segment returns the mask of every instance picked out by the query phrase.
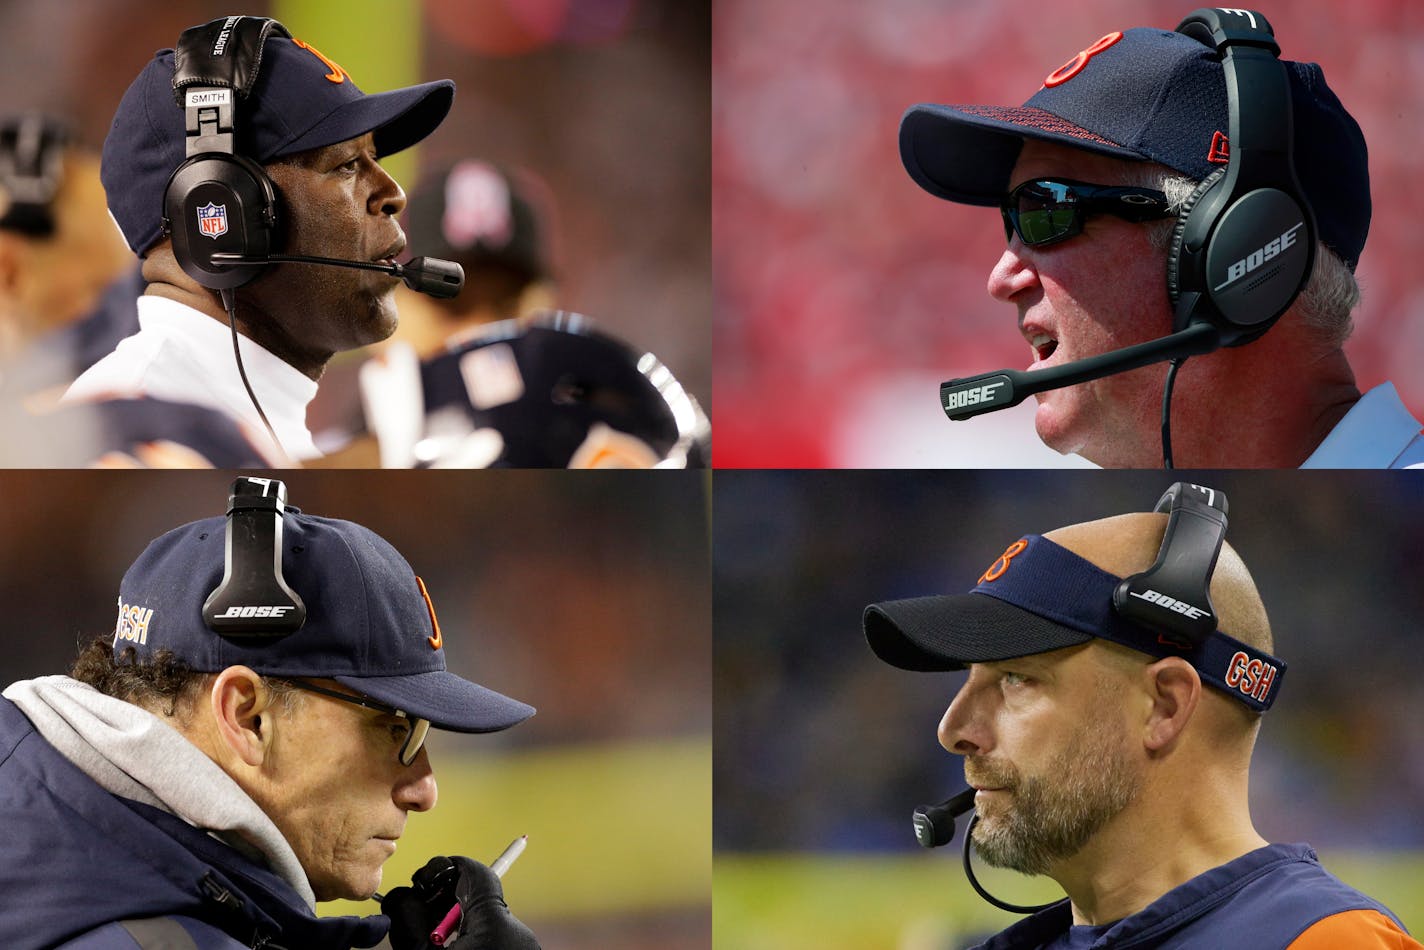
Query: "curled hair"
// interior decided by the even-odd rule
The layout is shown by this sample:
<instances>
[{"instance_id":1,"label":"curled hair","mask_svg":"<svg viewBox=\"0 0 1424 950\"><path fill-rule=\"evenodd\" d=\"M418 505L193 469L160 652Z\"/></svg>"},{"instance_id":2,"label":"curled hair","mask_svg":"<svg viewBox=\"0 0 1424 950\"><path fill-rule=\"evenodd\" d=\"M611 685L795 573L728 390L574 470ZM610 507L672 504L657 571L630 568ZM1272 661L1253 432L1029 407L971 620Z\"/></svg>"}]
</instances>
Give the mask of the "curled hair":
<instances>
[{"instance_id":1,"label":"curled hair","mask_svg":"<svg viewBox=\"0 0 1424 950\"><path fill-rule=\"evenodd\" d=\"M100 692L168 717L178 716L180 708L186 711L201 695L210 683L212 674L196 671L170 650L158 650L144 662L138 662L135 647L129 646L116 656L109 636L98 636L83 648L71 667L70 676L93 687ZM288 709L299 700L297 688L279 679L264 677L263 682Z\"/></svg>"},{"instance_id":2,"label":"curled hair","mask_svg":"<svg viewBox=\"0 0 1424 950\"><path fill-rule=\"evenodd\" d=\"M1292 307L1302 325L1315 332L1326 347L1336 349L1341 348L1354 330L1352 312L1360 303L1361 291L1356 277L1339 256L1322 242L1317 242L1315 261L1309 280ZM1159 165L1149 165L1145 168L1128 168L1125 183L1162 191L1166 196L1171 212L1180 217L1184 205L1197 188L1199 182ZM1164 250L1170 249L1176 219L1148 223L1150 237L1153 245Z\"/></svg>"}]
</instances>

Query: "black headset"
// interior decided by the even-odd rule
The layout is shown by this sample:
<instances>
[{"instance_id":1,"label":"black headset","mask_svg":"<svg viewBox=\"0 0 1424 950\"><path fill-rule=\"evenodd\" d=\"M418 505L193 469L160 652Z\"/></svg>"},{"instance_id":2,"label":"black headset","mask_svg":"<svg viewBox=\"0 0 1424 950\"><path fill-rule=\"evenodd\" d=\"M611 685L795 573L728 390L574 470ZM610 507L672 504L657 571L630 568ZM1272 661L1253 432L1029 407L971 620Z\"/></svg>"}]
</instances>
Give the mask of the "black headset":
<instances>
[{"instance_id":1,"label":"black headset","mask_svg":"<svg viewBox=\"0 0 1424 950\"><path fill-rule=\"evenodd\" d=\"M1183 482L1174 483L1158 501L1153 511L1170 515L1155 563L1144 571L1123 579L1113 593L1113 608L1120 616L1165 638L1184 651L1197 648L1217 629L1217 618L1208 590L1227 528L1227 497L1219 490Z\"/></svg>"},{"instance_id":2,"label":"black headset","mask_svg":"<svg viewBox=\"0 0 1424 950\"><path fill-rule=\"evenodd\" d=\"M224 576L205 601L201 611L205 624L216 633L231 637L283 637L301 628L307 616L303 599L286 583L282 569L283 545L283 517L287 510L285 485L281 480L243 476L233 482L226 515Z\"/></svg>"},{"instance_id":3,"label":"black headset","mask_svg":"<svg viewBox=\"0 0 1424 950\"><path fill-rule=\"evenodd\" d=\"M68 127L57 119L38 113L28 113L0 121L0 229L12 230L37 238L52 236L55 229L53 202L63 179L64 152L70 143L71 136Z\"/></svg>"},{"instance_id":4,"label":"black headset","mask_svg":"<svg viewBox=\"0 0 1424 950\"><path fill-rule=\"evenodd\" d=\"M1174 331L1203 320L1217 328L1222 346L1240 345L1261 337L1287 309L1308 282L1315 256L1316 223L1294 169L1292 101L1287 68L1279 60L1280 50L1268 21L1258 11L1208 8L1194 10L1176 29L1217 51L1222 61L1229 111L1229 158L1227 168L1209 175L1186 201L1178 219L1167 260L1168 296L1175 305Z\"/></svg>"},{"instance_id":5,"label":"black headset","mask_svg":"<svg viewBox=\"0 0 1424 950\"><path fill-rule=\"evenodd\" d=\"M270 18L231 16L185 30L175 47L174 95L186 118L186 159L173 173L164 191L163 228L172 237L173 254L185 273L206 288L226 291L243 285L265 272L266 267L221 265L210 260L214 253L231 253L246 257L265 257L274 251L279 217L276 187L258 163L236 152L238 108L256 83L265 41L272 35L290 37L284 25Z\"/></svg>"}]
</instances>

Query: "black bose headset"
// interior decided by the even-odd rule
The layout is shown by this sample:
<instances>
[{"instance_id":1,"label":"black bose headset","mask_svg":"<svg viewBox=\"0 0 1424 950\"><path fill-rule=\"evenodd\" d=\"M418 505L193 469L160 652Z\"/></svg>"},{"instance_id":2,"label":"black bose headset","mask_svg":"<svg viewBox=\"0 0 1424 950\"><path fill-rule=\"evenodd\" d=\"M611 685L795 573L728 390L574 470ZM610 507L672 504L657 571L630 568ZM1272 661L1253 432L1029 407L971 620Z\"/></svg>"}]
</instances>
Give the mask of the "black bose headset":
<instances>
[{"instance_id":1,"label":"black bose headset","mask_svg":"<svg viewBox=\"0 0 1424 950\"><path fill-rule=\"evenodd\" d=\"M1227 528L1227 498L1220 490L1179 481L1162 494L1153 511L1170 515L1156 561L1148 569L1124 579L1114 591L1113 607L1119 615L1188 651L1199 647L1217 628L1217 617L1208 591Z\"/></svg>"},{"instance_id":2,"label":"black bose headset","mask_svg":"<svg viewBox=\"0 0 1424 950\"><path fill-rule=\"evenodd\" d=\"M206 625L215 632L230 637L283 637L299 629L307 619L304 601L286 582L282 570L283 544L283 518L286 511L286 487L281 480L243 476L233 482L226 515L224 577L204 602L201 613Z\"/></svg>"},{"instance_id":3,"label":"black bose headset","mask_svg":"<svg viewBox=\"0 0 1424 950\"><path fill-rule=\"evenodd\" d=\"M266 39L272 35L290 37L282 23L266 18L236 16L218 19L184 31L175 47L174 95L186 118L186 159L172 174L164 193L163 226L172 237L173 252L183 271L204 287L224 291L244 285L264 272L264 267L235 267L212 263L213 253L233 253L248 257L263 257L273 252L279 218L277 190L259 163L237 153L236 144L240 106L256 82Z\"/></svg>"},{"instance_id":4,"label":"black bose headset","mask_svg":"<svg viewBox=\"0 0 1424 950\"><path fill-rule=\"evenodd\" d=\"M1180 213L1167 260L1167 288L1174 305L1174 331L1203 321L1217 328L1220 346L1237 346L1261 337L1288 308L1308 282L1315 256L1316 228L1313 213L1297 179L1293 157L1293 113L1289 79L1270 25L1262 14L1248 10L1207 8L1194 11L1176 29L1216 50L1221 55L1229 108L1229 161L1227 167L1208 176L1188 199Z\"/></svg>"}]
</instances>

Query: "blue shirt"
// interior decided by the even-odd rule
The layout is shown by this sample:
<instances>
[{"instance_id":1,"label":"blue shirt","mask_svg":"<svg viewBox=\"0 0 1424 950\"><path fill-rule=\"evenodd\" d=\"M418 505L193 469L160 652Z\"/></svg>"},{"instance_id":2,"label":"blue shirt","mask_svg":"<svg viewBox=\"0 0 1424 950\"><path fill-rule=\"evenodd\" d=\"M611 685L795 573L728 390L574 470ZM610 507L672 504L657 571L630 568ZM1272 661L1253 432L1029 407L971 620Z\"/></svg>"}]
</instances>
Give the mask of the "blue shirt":
<instances>
[{"instance_id":1,"label":"blue shirt","mask_svg":"<svg viewBox=\"0 0 1424 950\"><path fill-rule=\"evenodd\" d=\"M1134 915L1103 926L1073 927L1071 906L1066 899L1019 922L980 945L976 950L1065 950L1089 947L1098 950L1201 950L1244 948L1251 950L1304 950L1321 946L1320 941L1305 937L1307 931L1329 918L1340 918L1350 936L1332 946L1357 948L1417 946L1387 908L1337 879L1320 865L1311 847L1303 844L1271 844L1201 874L1166 893Z\"/></svg>"},{"instance_id":2,"label":"blue shirt","mask_svg":"<svg viewBox=\"0 0 1424 950\"><path fill-rule=\"evenodd\" d=\"M1300 468L1353 468L1400 469L1424 462L1424 428L1402 403L1393 384L1387 382L1368 390L1333 429Z\"/></svg>"}]
</instances>

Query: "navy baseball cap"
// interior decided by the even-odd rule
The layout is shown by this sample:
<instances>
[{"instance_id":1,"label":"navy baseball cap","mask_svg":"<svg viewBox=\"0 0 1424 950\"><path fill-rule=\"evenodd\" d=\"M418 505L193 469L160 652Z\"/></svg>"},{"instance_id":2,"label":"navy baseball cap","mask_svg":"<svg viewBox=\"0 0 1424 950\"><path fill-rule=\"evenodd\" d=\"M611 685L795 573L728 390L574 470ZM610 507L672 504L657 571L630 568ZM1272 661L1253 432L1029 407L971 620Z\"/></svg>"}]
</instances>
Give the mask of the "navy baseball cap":
<instances>
[{"instance_id":1,"label":"navy baseball cap","mask_svg":"<svg viewBox=\"0 0 1424 950\"><path fill-rule=\"evenodd\" d=\"M430 135L446 117L453 101L454 82L441 80L369 95L362 92L345 70L301 40L274 34L266 39L256 81L249 96L236 106L236 153L262 164L306 150L328 146L373 132L378 157L401 151ZM163 195L172 173L186 158L185 114L173 92L174 50L164 49L155 54L123 96L102 149L101 176L111 212L131 248L141 256L162 236Z\"/></svg>"},{"instance_id":2,"label":"navy baseball cap","mask_svg":"<svg viewBox=\"0 0 1424 950\"><path fill-rule=\"evenodd\" d=\"M282 516L282 575L306 606L306 621L297 631L278 638L222 636L206 626L202 613L203 603L224 578L226 519L219 516L183 525L154 540L127 571L121 583L114 643L116 656L130 646L136 649L135 662L143 663L158 650L169 650L198 672L215 672L240 664L268 676L328 678L441 729L471 733L504 730L534 715L534 708L446 670L443 635L425 586L402 556L379 535L353 522L308 515L288 505Z\"/></svg>"},{"instance_id":3,"label":"navy baseball cap","mask_svg":"<svg viewBox=\"0 0 1424 950\"><path fill-rule=\"evenodd\" d=\"M899 145L903 164L916 183L939 198L972 205L995 206L1004 198L1024 139L1045 141L1130 161L1153 161L1200 181L1228 162L1228 105L1223 68L1215 51L1185 34L1153 28L1136 28L1106 35L1049 75L1041 88L1020 107L920 104L908 108L900 124ZM1314 211L1321 239L1353 270L1365 244L1371 216L1367 148L1360 127L1328 86L1319 64L1283 61L1289 79L1293 116L1293 153L1296 175Z\"/></svg>"},{"instance_id":4,"label":"navy baseball cap","mask_svg":"<svg viewBox=\"0 0 1424 950\"><path fill-rule=\"evenodd\" d=\"M1204 682L1255 710L1264 711L1274 702L1287 667L1283 661L1216 630L1199 646L1190 649L1124 619L1113 609L1113 594L1121 579L1041 535L1029 535L1013 543L984 573L969 594L911 598L870 605L863 613L863 627L869 645L879 658L895 667L915 671L948 671L964 669L968 664L1000 661L1065 648L1099 638L1115 642L1155 657L1182 656L1198 671Z\"/></svg>"}]
</instances>

